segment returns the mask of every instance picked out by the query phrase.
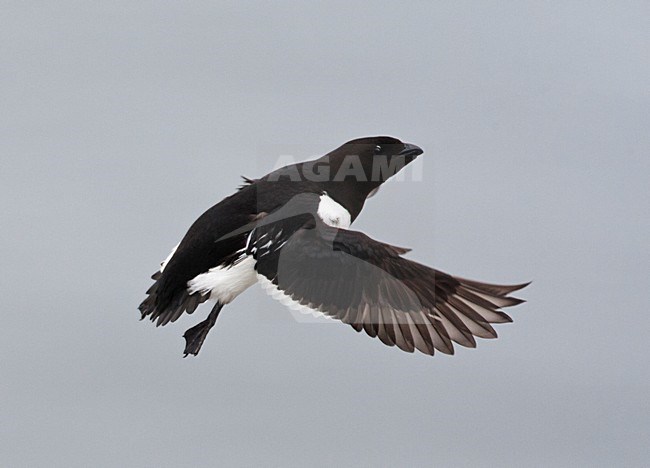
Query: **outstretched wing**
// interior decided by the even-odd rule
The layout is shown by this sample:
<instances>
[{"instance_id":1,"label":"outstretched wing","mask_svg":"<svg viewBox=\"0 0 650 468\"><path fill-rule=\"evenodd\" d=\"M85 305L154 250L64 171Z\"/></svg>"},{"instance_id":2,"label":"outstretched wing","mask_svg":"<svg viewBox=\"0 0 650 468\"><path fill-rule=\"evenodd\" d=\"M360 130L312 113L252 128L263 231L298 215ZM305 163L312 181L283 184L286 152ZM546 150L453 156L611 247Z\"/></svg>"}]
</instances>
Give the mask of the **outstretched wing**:
<instances>
[{"instance_id":1,"label":"outstretched wing","mask_svg":"<svg viewBox=\"0 0 650 468\"><path fill-rule=\"evenodd\" d=\"M251 236L248 247L249 252L256 257L258 275L267 279L266 286L274 296L299 304L351 325L358 332L364 330L370 337L377 337L384 343L412 353L415 349L432 356L436 350L453 355L453 342L468 347L476 347L475 337L496 338L497 334L490 324L513 321L500 308L520 304L522 300L507 295L528 284L507 286L482 283L455 277L401 257L407 250L376 241L359 232L329 227L312 218L299 229L286 229L286 220L258 227Z\"/></svg>"}]
</instances>

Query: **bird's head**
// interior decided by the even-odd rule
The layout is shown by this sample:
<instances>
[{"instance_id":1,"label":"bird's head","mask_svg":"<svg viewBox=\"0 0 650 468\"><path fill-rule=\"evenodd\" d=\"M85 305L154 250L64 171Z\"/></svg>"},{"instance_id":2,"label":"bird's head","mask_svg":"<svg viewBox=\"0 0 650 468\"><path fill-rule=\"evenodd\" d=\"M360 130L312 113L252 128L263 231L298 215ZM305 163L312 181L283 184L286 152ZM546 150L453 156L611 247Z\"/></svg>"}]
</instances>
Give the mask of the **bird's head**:
<instances>
[{"instance_id":1,"label":"bird's head","mask_svg":"<svg viewBox=\"0 0 650 468\"><path fill-rule=\"evenodd\" d=\"M318 175L324 175L320 182L327 192L350 212L353 219L357 216L366 200L376 192L382 184L397 173L423 153L422 149L415 145L403 142L396 138L385 136L375 136L355 139L346 143L318 159L305 164L301 167L304 177L315 168L321 170Z\"/></svg>"},{"instance_id":2,"label":"bird's head","mask_svg":"<svg viewBox=\"0 0 650 468\"><path fill-rule=\"evenodd\" d=\"M294 187L304 192L304 182L312 183L311 189L320 193L325 192L349 211L353 219L357 216L366 200L376 192L380 186L423 153L422 149L415 145L403 142L398 139L387 136L375 136L355 139L348 142L317 159L283 167L265 176L265 182L273 182L280 181L301 184Z\"/></svg>"},{"instance_id":3,"label":"bird's head","mask_svg":"<svg viewBox=\"0 0 650 468\"><path fill-rule=\"evenodd\" d=\"M385 136L357 138L348 142L324 156L330 165L330 182L351 182L369 193L377 188L383 183L396 174L424 151L416 145L405 143L396 138Z\"/></svg>"}]
</instances>

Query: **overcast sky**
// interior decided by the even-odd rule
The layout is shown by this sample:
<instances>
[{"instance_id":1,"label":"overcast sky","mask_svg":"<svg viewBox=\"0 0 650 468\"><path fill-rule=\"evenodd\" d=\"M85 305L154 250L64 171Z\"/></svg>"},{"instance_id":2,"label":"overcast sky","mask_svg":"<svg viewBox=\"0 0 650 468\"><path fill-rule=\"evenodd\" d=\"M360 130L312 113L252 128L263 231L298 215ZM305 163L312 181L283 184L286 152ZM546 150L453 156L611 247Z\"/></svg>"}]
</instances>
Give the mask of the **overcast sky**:
<instances>
[{"instance_id":1,"label":"overcast sky","mask_svg":"<svg viewBox=\"0 0 650 468\"><path fill-rule=\"evenodd\" d=\"M650 207L650 3L644 1L420 2L32 2L6 1L0 19L0 145L2 338L0 342L0 454L4 466L433 466L647 466L650 425L649 347ZM182 359L183 332L207 315L209 305L163 329L139 320L137 308L150 284L149 277L198 215L238 187L241 173L253 178L269 172L281 157L312 158L358 136L388 134L425 148L419 176L388 184L367 205L354 227L377 239L413 249L408 257L464 277L499 283L535 281L519 295L529 302L510 310L515 323L498 326L499 340L480 340L478 349L458 349L456 356L407 354L355 332L348 325L302 323L255 285L225 309L198 357Z\"/></svg>"}]
</instances>

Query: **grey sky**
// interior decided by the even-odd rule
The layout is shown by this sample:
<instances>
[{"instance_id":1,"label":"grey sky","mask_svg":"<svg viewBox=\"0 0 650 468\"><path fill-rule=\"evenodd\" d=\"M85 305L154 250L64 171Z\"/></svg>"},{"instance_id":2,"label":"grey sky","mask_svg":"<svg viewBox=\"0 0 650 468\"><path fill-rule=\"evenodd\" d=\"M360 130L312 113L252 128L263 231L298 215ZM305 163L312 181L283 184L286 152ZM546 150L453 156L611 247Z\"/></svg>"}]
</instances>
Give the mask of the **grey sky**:
<instances>
[{"instance_id":1,"label":"grey sky","mask_svg":"<svg viewBox=\"0 0 650 468\"><path fill-rule=\"evenodd\" d=\"M644 2L306 2L20 2L4 2L0 22L0 190L3 202L0 230L3 305L0 374L0 455L5 466L192 466L239 465L642 466L650 454L650 382L648 332L650 121L650 3ZM481 340L476 350L459 349L455 357L406 354L354 332L349 326L299 324L285 308L254 286L225 309L197 359L182 359L182 332L210 310L207 306L163 329L140 321L137 309L155 269L199 214L237 188L239 174L255 177L270 171L283 153L307 160L357 136L389 134L424 147L421 180L389 183L369 202L354 227L377 239L413 248L410 257L454 274L489 282L535 281L520 294L530 302L511 310L515 323L498 327L499 340Z\"/></svg>"}]
</instances>

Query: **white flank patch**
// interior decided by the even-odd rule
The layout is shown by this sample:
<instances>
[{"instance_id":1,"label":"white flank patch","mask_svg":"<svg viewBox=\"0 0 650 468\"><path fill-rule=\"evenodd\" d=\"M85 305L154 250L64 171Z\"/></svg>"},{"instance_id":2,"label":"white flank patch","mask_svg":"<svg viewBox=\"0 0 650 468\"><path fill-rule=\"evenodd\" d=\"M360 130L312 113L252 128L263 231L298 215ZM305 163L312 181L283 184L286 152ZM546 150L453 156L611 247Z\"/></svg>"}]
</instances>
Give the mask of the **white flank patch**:
<instances>
[{"instance_id":1,"label":"white flank patch","mask_svg":"<svg viewBox=\"0 0 650 468\"><path fill-rule=\"evenodd\" d=\"M254 268L255 262L253 256L247 256L233 265L224 267L220 266L212 268L208 272L200 274L188 282L188 292L192 294L199 291L202 294L210 293L210 299L225 304L229 303L245 290L257 282L257 274Z\"/></svg>"},{"instance_id":2,"label":"white flank patch","mask_svg":"<svg viewBox=\"0 0 650 468\"><path fill-rule=\"evenodd\" d=\"M261 274L257 274L257 278L258 282L264 291L270 296L293 311L296 311L303 315L311 316L320 319L324 319L323 322L329 323L335 320L331 317L326 315L317 309L305 306L298 302L281 290L267 278ZM301 321L301 315L294 314L294 317L299 321Z\"/></svg>"},{"instance_id":3,"label":"white flank patch","mask_svg":"<svg viewBox=\"0 0 650 468\"><path fill-rule=\"evenodd\" d=\"M326 192L320 196L320 200L317 212L318 216L328 225L336 228L349 229L351 222L351 214L341 205L328 196Z\"/></svg>"},{"instance_id":4,"label":"white flank patch","mask_svg":"<svg viewBox=\"0 0 650 468\"><path fill-rule=\"evenodd\" d=\"M180 244L177 244L172 250L170 254L168 256L161 264L160 272L163 272L166 266L169 262L173 256L177 249Z\"/></svg>"}]
</instances>

